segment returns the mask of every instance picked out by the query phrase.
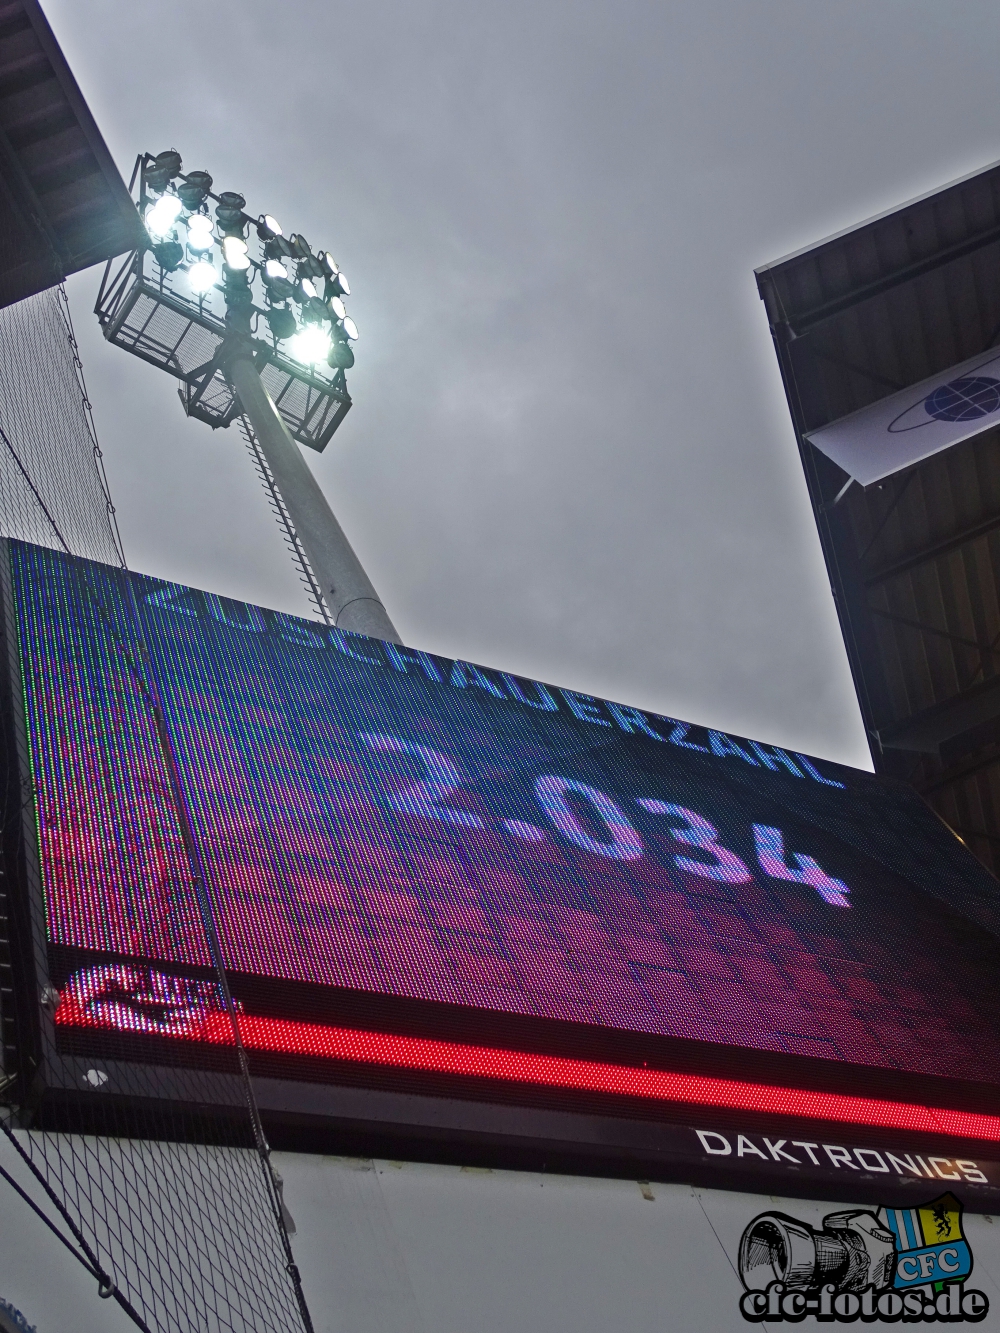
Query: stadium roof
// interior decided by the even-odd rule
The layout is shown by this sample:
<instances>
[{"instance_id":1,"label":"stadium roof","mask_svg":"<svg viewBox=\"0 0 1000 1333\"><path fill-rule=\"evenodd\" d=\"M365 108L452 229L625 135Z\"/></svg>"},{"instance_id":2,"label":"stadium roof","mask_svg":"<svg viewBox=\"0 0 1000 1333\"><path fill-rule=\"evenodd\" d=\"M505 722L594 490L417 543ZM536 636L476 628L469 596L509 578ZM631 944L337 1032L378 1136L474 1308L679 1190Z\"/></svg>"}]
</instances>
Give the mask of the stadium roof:
<instances>
[{"instance_id":1,"label":"stadium roof","mask_svg":"<svg viewBox=\"0 0 1000 1333\"><path fill-rule=\"evenodd\" d=\"M0 307L53 285L69 274L136 247L141 227L133 203L37 0L0 0Z\"/></svg>"},{"instance_id":2,"label":"stadium roof","mask_svg":"<svg viewBox=\"0 0 1000 1333\"><path fill-rule=\"evenodd\" d=\"M840 494L849 476L804 438L804 434L996 346L1000 337L1000 164L996 164L756 272L758 288L764 299L876 769L912 781L994 872L1000 867L1000 429L990 429L863 490L856 484Z\"/></svg>"}]
</instances>

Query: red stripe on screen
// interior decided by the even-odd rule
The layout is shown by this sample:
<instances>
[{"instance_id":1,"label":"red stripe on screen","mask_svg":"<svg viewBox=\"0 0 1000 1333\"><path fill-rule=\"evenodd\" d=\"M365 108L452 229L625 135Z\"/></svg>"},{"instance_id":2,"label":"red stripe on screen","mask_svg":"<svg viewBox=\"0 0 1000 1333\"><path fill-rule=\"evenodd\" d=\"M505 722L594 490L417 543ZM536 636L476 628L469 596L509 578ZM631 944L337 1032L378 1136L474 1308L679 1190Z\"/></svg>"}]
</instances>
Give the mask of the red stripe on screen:
<instances>
[{"instance_id":1,"label":"red stripe on screen","mask_svg":"<svg viewBox=\"0 0 1000 1333\"><path fill-rule=\"evenodd\" d=\"M969 1139L1000 1142L1000 1117L983 1113L952 1110L853 1095L783 1087L726 1078L634 1067L542 1054L241 1014L239 1024L243 1043L249 1050L271 1053L613 1095L667 1103L718 1108L947 1135ZM226 1013L210 1013L196 1030L181 1039L225 1045L233 1044L232 1028ZM63 1002L56 1016L60 1026L103 1028L76 1005Z\"/></svg>"},{"instance_id":2,"label":"red stripe on screen","mask_svg":"<svg viewBox=\"0 0 1000 1333\"><path fill-rule=\"evenodd\" d=\"M974 1139L1000 1141L1000 1117L843 1094L796 1089L700 1075L648 1069L407 1036L241 1015L238 1024L247 1049L607 1094L658 1101L725 1108L950 1135ZM232 1036L228 1018L221 1014L209 1017L203 1039L230 1044Z\"/></svg>"}]
</instances>

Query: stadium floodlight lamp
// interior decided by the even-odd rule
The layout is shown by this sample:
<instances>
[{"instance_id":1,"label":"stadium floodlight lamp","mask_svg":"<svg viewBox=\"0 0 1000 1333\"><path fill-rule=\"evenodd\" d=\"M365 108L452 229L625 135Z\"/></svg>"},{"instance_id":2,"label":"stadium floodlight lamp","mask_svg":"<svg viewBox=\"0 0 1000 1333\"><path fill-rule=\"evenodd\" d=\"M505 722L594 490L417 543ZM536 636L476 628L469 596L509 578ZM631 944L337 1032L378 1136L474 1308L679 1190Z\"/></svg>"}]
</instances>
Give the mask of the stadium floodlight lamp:
<instances>
[{"instance_id":1,"label":"stadium floodlight lamp","mask_svg":"<svg viewBox=\"0 0 1000 1333\"><path fill-rule=\"evenodd\" d=\"M246 202L244 197L237 192L226 191L219 195L216 210L216 216L220 230L226 235L230 235L243 238L246 222L243 212Z\"/></svg>"},{"instance_id":2,"label":"stadium floodlight lamp","mask_svg":"<svg viewBox=\"0 0 1000 1333\"><path fill-rule=\"evenodd\" d=\"M302 295L306 299L315 299L318 295L317 289L310 279L306 277L301 279L299 283L299 289Z\"/></svg>"},{"instance_id":3,"label":"stadium floodlight lamp","mask_svg":"<svg viewBox=\"0 0 1000 1333\"><path fill-rule=\"evenodd\" d=\"M211 175L204 171L194 171L183 177L180 184L176 187L176 191L184 206L189 212L195 212L201 207L210 192L213 182Z\"/></svg>"},{"instance_id":4,"label":"stadium floodlight lamp","mask_svg":"<svg viewBox=\"0 0 1000 1333\"><path fill-rule=\"evenodd\" d=\"M162 270L166 273L174 271L180 267L184 257L184 248L179 242L173 239L168 239L159 242L153 246L153 253Z\"/></svg>"},{"instance_id":5,"label":"stadium floodlight lamp","mask_svg":"<svg viewBox=\"0 0 1000 1333\"><path fill-rule=\"evenodd\" d=\"M318 258L323 268L325 274L329 277L335 277L339 272L339 266L328 252L320 252Z\"/></svg>"},{"instance_id":6,"label":"stadium floodlight lamp","mask_svg":"<svg viewBox=\"0 0 1000 1333\"><path fill-rule=\"evenodd\" d=\"M224 261L227 267L235 272L241 272L249 269L252 261L249 256L247 244L242 238L231 236L225 236L222 242L222 246Z\"/></svg>"},{"instance_id":7,"label":"stadium floodlight lamp","mask_svg":"<svg viewBox=\"0 0 1000 1333\"><path fill-rule=\"evenodd\" d=\"M270 279L265 278L265 296L269 305L280 304L294 297L294 289L290 280L278 278Z\"/></svg>"},{"instance_id":8,"label":"stadium floodlight lamp","mask_svg":"<svg viewBox=\"0 0 1000 1333\"><path fill-rule=\"evenodd\" d=\"M328 301L328 306L334 317L338 320L344 320L347 316L346 308L342 300L339 297L335 296Z\"/></svg>"},{"instance_id":9,"label":"stadium floodlight lamp","mask_svg":"<svg viewBox=\"0 0 1000 1333\"><path fill-rule=\"evenodd\" d=\"M196 295L202 296L211 290L216 284L218 276L215 266L209 261L202 259L191 265L187 273L189 286Z\"/></svg>"},{"instance_id":10,"label":"stadium floodlight lamp","mask_svg":"<svg viewBox=\"0 0 1000 1333\"><path fill-rule=\"evenodd\" d=\"M176 195L164 194L146 210L145 223L147 231L154 241L166 240L170 237L183 207L181 201Z\"/></svg>"},{"instance_id":11,"label":"stadium floodlight lamp","mask_svg":"<svg viewBox=\"0 0 1000 1333\"><path fill-rule=\"evenodd\" d=\"M335 332L341 336L334 338L327 360L330 367L334 369L345 370L352 368L355 362L354 354L349 342L338 325Z\"/></svg>"},{"instance_id":12,"label":"stadium floodlight lamp","mask_svg":"<svg viewBox=\"0 0 1000 1333\"><path fill-rule=\"evenodd\" d=\"M258 235L262 242L283 236L283 231L279 223L272 215L264 214L258 222L257 229Z\"/></svg>"},{"instance_id":13,"label":"stadium floodlight lamp","mask_svg":"<svg viewBox=\"0 0 1000 1333\"><path fill-rule=\"evenodd\" d=\"M331 346L331 340L328 332L319 325L309 323L289 341L289 350L295 359L307 365L312 365L327 360Z\"/></svg>"},{"instance_id":14,"label":"stadium floodlight lamp","mask_svg":"<svg viewBox=\"0 0 1000 1333\"><path fill-rule=\"evenodd\" d=\"M345 295L350 295L350 287L345 275L342 271L338 270L338 272L328 279L328 289L332 295L344 296Z\"/></svg>"},{"instance_id":15,"label":"stadium floodlight lamp","mask_svg":"<svg viewBox=\"0 0 1000 1333\"><path fill-rule=\"evenodd\" d=\"M293 338L299 329L293 312L286 307L278 307L267 310L266 319L273 337L277 340L284 340Z\"/></svg>"},{"instance_id":16,"label":"stadium floodlight lamp","mask_svg":"<svg viewBox=\"0 0 1000 1333\"><path fill-rule=\"evenodd\" d=\"M328 323L331 317L330 312L325 304L318 296L304 302L301 309L301 314L304 321L320 324Z\"/></svg>"},{"instance_id":17,"label":"stadium floodlight lamp","mask_svg":"<svg viewBox=\"0 0 1000 1333\"><path fill-rule=\"evenodd\" d=\"M276 236L264 241L264 254L266 258L282 260L293 257L291 247L287 239L282 236Z\"/></svg>"},{"instance_id":18,"label":"stadium floodlight lamp","mask_svg":"<svg viewBox=\"0 0 1000 1333\"><path fill-rule=\"evenodd\" d=\"M287 270L280 260L269 258L265 260L262 274L265 287L265 295L269 304L287 301L295 295L294 287L288 276ZM276 333L274 323L269 321L272 333ZM291 336L289 335L274 334L278 337ZM295 328L293 319L292 332Z\"/></svg>"},{"instance_id":19,"label":"stadium floodlight lamp","mask_svg":"<svg viewBox=\"0 0 1000 1333\"><path fill-rule=\"evenodd\" d=\"M356 324L351 317L347 316L342 321L342 327L348 338L352 341L357 341L359 334Z\"/></svg>"},{"instance_id":20,"label":"stadium floodlight lamp","mask_svg":"<svg viewBox=\"0 0 1000 1333\"><path fill-rule=\"evenodd\" d=\"M188 237L188 248L197 253L202 253L210 249L214 243L214 225L211 218L207 214L195 213L187 219Z\"/></svg>"},{"instance_id":21,"label":"stadium floodlight lamp","mask_svg":"<svg viewBox=\"0 0 1000 1333\"><path fill-rule=\"evenodd\" d=\"M174 150L168 150L159 154L151 160L147 159L144 171L144 181L147 188L159 192L165 190L172 179L180 174L182 163L181 155Z\"/></svg>"}]
</instances>

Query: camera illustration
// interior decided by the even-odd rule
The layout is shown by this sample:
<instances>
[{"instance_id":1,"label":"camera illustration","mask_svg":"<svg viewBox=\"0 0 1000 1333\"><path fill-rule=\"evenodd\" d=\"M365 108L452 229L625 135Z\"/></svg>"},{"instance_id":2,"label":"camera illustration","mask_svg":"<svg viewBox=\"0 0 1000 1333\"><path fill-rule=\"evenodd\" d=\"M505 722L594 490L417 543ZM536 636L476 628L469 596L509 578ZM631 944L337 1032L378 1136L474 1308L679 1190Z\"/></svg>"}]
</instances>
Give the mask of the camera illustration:
<instances>
[{"instance_id":1,"label":"camera illustration","mask_svg":"<svg viewBox=\"0 0 1000 1333\"><path fill-rule=\"evenodd\" d=\"M827 1215L820 1230L779 1211L759 1214L746 1228L741 1238L739 1253L740 1276L748 1290L765 1290L771 1282L780 1281L788 1288L817 1289L830 1282L838 1292L860 1292L869 1287L879 1289L889 1286L893 1279L896 1251L895 1238L871 1211L850 1210Z\"/></svg>"}]
</instances>

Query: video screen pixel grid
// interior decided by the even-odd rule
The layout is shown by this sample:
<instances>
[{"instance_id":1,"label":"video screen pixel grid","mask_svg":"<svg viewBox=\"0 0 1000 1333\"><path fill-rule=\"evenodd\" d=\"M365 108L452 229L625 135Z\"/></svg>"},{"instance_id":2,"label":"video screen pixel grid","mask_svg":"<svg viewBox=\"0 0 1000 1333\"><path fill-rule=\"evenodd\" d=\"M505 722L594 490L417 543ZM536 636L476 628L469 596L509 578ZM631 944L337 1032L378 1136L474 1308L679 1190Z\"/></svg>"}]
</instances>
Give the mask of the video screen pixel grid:
<instances>
[{"instance_id":1,"label":"video screen pixel grid","mask_svg":"<svg viewBox=\"0 0 1000 1333\"><path fill-rule=\"evenodd\" d=\"M330 633L304 622L134 575L132 600L118 572L15 544L13 563L50 935L55 944L204 966L183 856L149 719L107 621L119 620L124 643L134 605L154 657L230 964L237 971L619 1028L1000 1082L1000 1042L993 1036L997 957L994 936L891 868L925 843L941 863L939 878L988 897L992 882L921 806L868 776L807 760L480 668Z\"/></svg>"}]
</instances>

